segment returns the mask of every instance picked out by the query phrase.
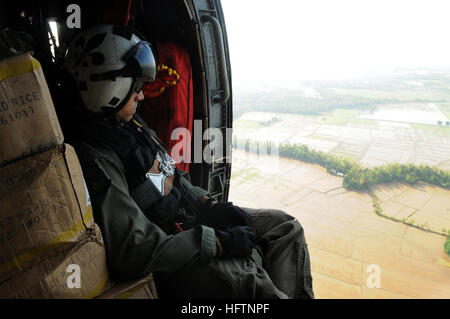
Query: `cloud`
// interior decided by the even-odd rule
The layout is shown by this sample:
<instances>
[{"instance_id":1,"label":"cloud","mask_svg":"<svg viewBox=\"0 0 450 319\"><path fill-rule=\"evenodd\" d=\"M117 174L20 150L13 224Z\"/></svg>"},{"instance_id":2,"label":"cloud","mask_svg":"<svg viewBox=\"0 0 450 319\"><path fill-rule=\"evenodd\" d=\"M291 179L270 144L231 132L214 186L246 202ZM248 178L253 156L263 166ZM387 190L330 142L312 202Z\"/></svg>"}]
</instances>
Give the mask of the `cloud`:
<instances>
[{"instance_id":1,"label":"cloud","mask_svg":"<svg viewBox=\"0 0 450 319\"><path fill-rule=\"evenodd\" d=\"M413 67L418 66L450 65L450 42L448 36L450 21L447 17L450 7L449 1L427 0L418 1L412 0L373 0L316 0L312 1L290 0L269 1L265 0L222 0L228 35L234 81L279 79L285 78L292 79L300 78L304 79L349 77L362 72L380 70L395 66Z\"/></svg>"}]
</instances>

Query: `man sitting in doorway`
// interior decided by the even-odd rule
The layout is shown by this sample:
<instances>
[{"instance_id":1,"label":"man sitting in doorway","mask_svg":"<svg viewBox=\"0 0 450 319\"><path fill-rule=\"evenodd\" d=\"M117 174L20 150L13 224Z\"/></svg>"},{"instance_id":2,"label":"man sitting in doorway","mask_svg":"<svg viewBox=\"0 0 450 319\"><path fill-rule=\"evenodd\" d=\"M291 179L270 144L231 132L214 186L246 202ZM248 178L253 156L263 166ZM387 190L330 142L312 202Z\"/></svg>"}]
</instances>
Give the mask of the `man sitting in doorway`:
<instances>
[{"instance_id":1,"label":"man sitting in doorway","mask_svg":"<svg viewBox=\"0 0 450 319\"><path fill-rule=\"evenodd\" d=\"M95 221L102 230L111 276L117 280L132 280L153 273L160 297L190 298L313 298L309 256L302 226L295 218L279 210L241 208L230 203L213 201L208 196L208 192L191 184L183 172L177 169L167 149L136 113L136 107L143 98L142 84L156 80L157 66L151 44L143 40L126 28L109 25L101 25L86 29L77 35L68 48L65 67L77 84L77 90L84 112L83 119L79 124L79 135L75 146L81 162L93 205ZM254 256L262 256L261 262Z\"/></svg>"}]
</instances>

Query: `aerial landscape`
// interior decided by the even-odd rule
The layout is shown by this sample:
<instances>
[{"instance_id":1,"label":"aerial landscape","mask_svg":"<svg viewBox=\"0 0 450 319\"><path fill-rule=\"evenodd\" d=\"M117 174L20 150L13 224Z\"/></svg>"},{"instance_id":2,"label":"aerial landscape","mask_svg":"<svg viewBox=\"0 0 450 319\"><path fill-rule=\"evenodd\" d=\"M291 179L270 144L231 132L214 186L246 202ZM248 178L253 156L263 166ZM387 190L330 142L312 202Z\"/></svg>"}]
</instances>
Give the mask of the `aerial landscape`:
<instances>
[{"instance_id":1,"label":"aerial landscape","mask_svg":"<svg viewBox=\"0 0 450 319\"><path fill-rule=\"evenodd\" d=\"M398 69L345 81L303 81L283 87L274 87L249 90L236 88L234 96L233 149L233 165L229 200L243 206L282 209L296 217L303 225L310 250L313 276L313 283L317 298L450 298L450 70L436 69ZM370 283L372 265L379 267L379 283L375 288Z\"/></svg>"}]
</instances>

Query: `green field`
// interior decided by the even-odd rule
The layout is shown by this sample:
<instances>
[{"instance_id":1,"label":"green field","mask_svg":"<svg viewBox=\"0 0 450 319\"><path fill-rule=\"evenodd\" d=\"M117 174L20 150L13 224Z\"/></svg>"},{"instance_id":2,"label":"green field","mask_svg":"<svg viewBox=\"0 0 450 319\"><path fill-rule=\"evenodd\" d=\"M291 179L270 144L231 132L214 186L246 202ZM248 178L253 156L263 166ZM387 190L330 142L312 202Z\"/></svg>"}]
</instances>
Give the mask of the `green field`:
<instances>
[{"instance_id":1,"label":"green field","mask_svg":"<svg viewBox=\"0 0 450 319\"><path fill-rule=\"evenodd\" d=\"M375 120L357 118L360 114L360 110L348 109L336 109L330 112L323 112L320 117L322 121L322 123L327 124L341 126L345 126L348 124L354 124L368 126L378 126L377 121Z\"/></svg>"},{"instance_id":2,"label":"green field","mask_svg":"<svg viewBox=\"0 0 450 319\"><path fill-rule=\"evenodd\" d=\"M450 120L450 103L436 103L436 105L446 117Z\"/></svg>"},{"instance_id":3,"label":"green field","mask_svg":"<svg viewBox=\"0 0 450 319\"><path fill-rule=\"evenodd\" d=\"M366 98L386 100L394 99L400 102L423 100L421 101L435 101L450 100L450 93L446 90L433 90L429 89L419 90L388 90L366 89L355 89L337 88L333 88L334 93L341 95L349 95Z\"/></svg>"},{"instance_id":4,"label":"green field","mask_svg":"<svg viewBox=\"0 0 450 319\"><path fill-rule=\"evenodd\" d=\"M379 127L376 120L357 118L360 114L360 110L350 109L336 109L329 112L324 112L319 115L309 115L297 114L290 116L291 120L295 115L295 119L307 121L311 123L316 123L340 126L345 126L348 124L352 124L365 126L370 127ZM272 125L264 125L265 123L260 122L251 120L243 119L236 119L233 123L233 127L242 131L240 132L247 132L258 129L270 127ZM278 125L284 126L283 123ZM277 121L273 124L277 125Z\"/></svg>"},{"instance_id":5,"label":"green field","mask_svg":"<svg viewBox=\"0 0 450 319\"><path fill-rule=\"evenodd\" d=\"M238 119L233 121L233 127L239 127L240 129L253 130L255 130L264 127L262 124L256 121L253 121L247 120Z\"/></svg>"},{"instance_id":6,"label":"green field","mask_svg":"<svg viewBox=\"0 0 450 319\"><path fill-rule=\"evenodd\" d=\"M450 137L450 127L440 126L430 125L414 124L410 124L413 129L419 130L428 134L431 135L439 137Z\"/></svg>"}]
</instances>

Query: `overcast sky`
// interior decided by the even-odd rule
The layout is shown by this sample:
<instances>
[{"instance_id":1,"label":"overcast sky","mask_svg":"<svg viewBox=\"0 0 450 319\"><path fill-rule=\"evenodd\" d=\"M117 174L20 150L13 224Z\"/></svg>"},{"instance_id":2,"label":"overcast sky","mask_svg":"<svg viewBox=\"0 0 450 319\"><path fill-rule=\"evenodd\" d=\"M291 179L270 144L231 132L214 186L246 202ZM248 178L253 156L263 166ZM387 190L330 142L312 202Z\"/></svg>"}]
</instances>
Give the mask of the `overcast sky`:
<instances>
[{"instance_id":1,"label":"overcast sky","mask_svg":"<svg viewBox=\"0 0 450 319\"><path fill-rule=\"evenodd\" d=\"M290 81L297 79L334 79L347 78L366 71L378 71L394 66L450 65L450 0L444 0L252 0L221 0L222 6L224 12L229 44L234 84L253 83L253 84Z\"/></svg>"}]
</instances>

